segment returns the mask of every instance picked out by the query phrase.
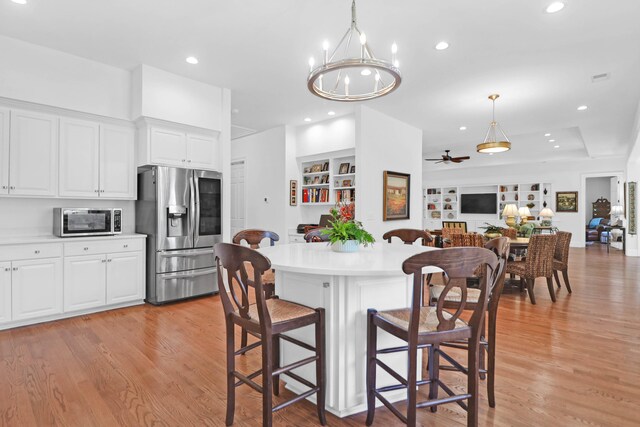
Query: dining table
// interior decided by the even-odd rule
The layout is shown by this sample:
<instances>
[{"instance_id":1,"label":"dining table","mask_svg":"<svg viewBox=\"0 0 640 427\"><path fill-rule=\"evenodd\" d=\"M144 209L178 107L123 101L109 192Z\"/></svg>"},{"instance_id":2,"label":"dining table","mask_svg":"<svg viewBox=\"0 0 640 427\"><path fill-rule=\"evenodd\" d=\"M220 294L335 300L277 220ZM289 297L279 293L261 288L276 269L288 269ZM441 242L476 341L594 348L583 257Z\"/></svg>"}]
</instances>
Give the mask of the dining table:
<instances>
[{"instance_id":1,"label":"dining table","mask_svg":"<svg viewBox=\"0 0 640 427\"><path fill-rule=\"evenodd\" d=\"M366 410L366 377L367 309L372 308L379 310L411 307L413 277L404 273L401 268L404 260L416 254L439 249L431 247L390 243L376 243L353 253L334 252L326 242L283 244L258 249L262 254L268 257L275 272L275 291L279 298L316 308L321 307L325 308L326 334L326 409L340 418ZM280 361L282 367L311 355L308 351L281 340ZM382 355L383 361L402 375L406 374L407 364L406 352ZM403 345L403 342L381 330L378 334L379 348ZM314 332L311 326L291 332L291 336L313 345L314 341ZM315 369L311 364L297 369L296 374L315 383ZM285 377L286 387L298 394L306 391L307 387L290 377ZM377 380L379 386L397 384L396 380L380 369ZM391 392L386 397L391 401L406 400L406 391L400 390ZM424 267L423 274L441 272L437 267ZM309 400L315 402L315 393Z\"/></svg>"}]
</instances>

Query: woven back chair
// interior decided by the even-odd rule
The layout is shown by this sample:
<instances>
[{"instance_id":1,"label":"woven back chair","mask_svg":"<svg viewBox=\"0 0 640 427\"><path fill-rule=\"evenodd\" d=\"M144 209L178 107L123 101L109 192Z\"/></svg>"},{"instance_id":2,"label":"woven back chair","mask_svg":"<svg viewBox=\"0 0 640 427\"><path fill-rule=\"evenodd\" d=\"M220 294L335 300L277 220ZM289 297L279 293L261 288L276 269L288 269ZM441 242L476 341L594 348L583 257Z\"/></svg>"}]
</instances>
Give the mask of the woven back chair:
<instances>
[{"instance_id":1,"label":"woven back chair","mask_svg":"<svg viewBox=\"0 0 640 427\"><path fill-rule=\"evenodd\" d=\"M457 234L463 234L465 233L463 229L461 228L456 228L453 227L449 228L442 228L442 238L445 239L450 239L452 235Z\"/></svg>"},{"instance_id":2,"label":"woven back chair","mask_svg":"<svg viewBox=\"0 0 640 427\"><path fill-rule=\"evenodd\" d=\"M446 244L446 247L484 247L484 239L482 235L475 233L464 233L460 234L452 234L449 238L449 243Z\"/></svg>"},{"instance_id":3,"label":"woven back chair","mask_svg":"<svg viewBox=\"0 0 640 427\"><path fill-rule=\"evenodd\" d=\"M387 232L381 237L389 243L391 243L393 237L400 239L404 244L413 245L417 240L421 240L422 246L433 246L433 239L429 232L419 229L395 229Z\"/></svg>"},{"instance_id":4,"label":"woven back chair","mask_svg":"<svg viewBox=\"0 0 640 427\"><path fill-rule=\"evenodd\" d=\"M517 237L517 230L514 228L509 227L507 228L502 228L502 229L501 233L503 237L506 237L510 239L516 239Z\"/></svg>"},{"instance_id":5,"label":"woven back chair","mask_svg":"<svg viewBox=\"0 0 640 427\"><path fill-rule=\"evenodd\" d=\"M310 385L311 389L303 397L317 393L317 407L320 423L325 426L325 332L324 309L320 308L315 309L295 303L276 298L266 299L264 295L262 280L263 273L271 268L270 260L255 250L235 244L221 243L215 245L218 284L220 291L220 297L225 315L227 357L226 362L227 397L226 426L233 423L235 408L235 388L245 383L262 394L262 412L263 426L272 426L272 413L300 400L300 395L274 406L272 393L279 396L279 375L285 373L296 379L301 378L290 369L316 362L316 385L312 384L302 378L303 383ZM296 363L284 367L280 365L280 343L281 339L314 352L315 356L304 360L302 364ZM253 373L240 373L236 368L235 359L237 355L258 347L262 348L262 368ZM315 348L283 334L305 326L315 326ZM260 340L239 350L235 351L235 325L247 330ZM253 288L256 303L250 304L249 294ZM252 266L253 274L250 280L246 265ZM258 384L252 379L261 375L262 385Z\"/></svg>"},{"instance_id":6,"label":"woven back chair","mask_svg":"<svg viewBox=\"0 0 640 427\"><path fill-rule=\"evenodd\" d=\"M464 221L442 221L442 227L445 228L457 228L461 229L465 234L467 231L467 223Z\"/></svg>"},{"instance_id":7,"label":"woven back chair","mask_svg":"<svg viewBox=\"0 0 640 427\"><path fill-rule=\"evenodd\" d=\"M558 288L561 287L558 271L562 272L565 285L569 293L572 293L572 291L568 275L568 261L570 246L570 242L572 237L572 233L563 231L559 231L556 233L557 239L554 255L553 265L554 275Z\"/></svg>"},{"instance_id":8,"label":"woven back chair","mask_svg":"<svg viewBox=\"0 0 640 427\"><path fill-rule=\"evenodd\" d=\"M507 264L507 273L519 276L523 285L526 284L527 289L532 303L536 303L534 292L535 279L539 277L543 277L547 279L547 284L552 301L556 301L555 293L552 279L553 275L553 260L557 238L557 234L549 235L536 234L530 237L525 261L512 261Z\"/></svg>"}]
</instances>

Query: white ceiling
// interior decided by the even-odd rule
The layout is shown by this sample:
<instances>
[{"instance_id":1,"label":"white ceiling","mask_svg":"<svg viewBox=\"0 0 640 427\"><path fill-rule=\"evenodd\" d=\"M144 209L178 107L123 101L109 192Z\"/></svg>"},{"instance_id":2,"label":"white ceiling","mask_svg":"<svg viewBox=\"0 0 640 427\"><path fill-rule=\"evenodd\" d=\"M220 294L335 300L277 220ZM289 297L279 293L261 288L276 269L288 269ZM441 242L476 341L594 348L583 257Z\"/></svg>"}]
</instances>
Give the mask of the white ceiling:
<instances>
[{"instance_id":1,"label":"white ceiling","mask_svg":"<svg viewBox=\"0 0 640 427\"><path fill-rule=\"evenodd\" d=\"M378 56L386 57L393 41L398 43L403 82L397 92L367 104L424 130L424 153L432 158L448 147L454 155L471 155L470 166L567 158L620 156L627 153L640 93L640 0L566 0L566 8L555 15L543 12L551 0L359 0L358 7L359 26L367 35L368 41ZM0 0L0 34L57 49L129 70L143 62L190 78L233 89L233 124L258 131L282 124L299 125L307 115L315 121L326 119L329 109L340 115L352 112L353 105L320 100L306 90L307 60L313 53L318 60L323 39L335 45L349 25L350 0L225 0L120 0L98 1L76 0L30 0L24 7L7 0ZM511 152L490 156L475 154L475 145L483 140L492 110L487 95L494 92L502 94L497 103L497 119L514 144ZM610 73L610 79L592 84L591 75ZM452 46L443 52L432 47L442 39ZM543 134L549 132L561 147L554 150ZM193 67L183 60L190 55L198 56L200 64ZM589 110L578 113L576 107L585 103Z\"/></svg>"}]
</instances>

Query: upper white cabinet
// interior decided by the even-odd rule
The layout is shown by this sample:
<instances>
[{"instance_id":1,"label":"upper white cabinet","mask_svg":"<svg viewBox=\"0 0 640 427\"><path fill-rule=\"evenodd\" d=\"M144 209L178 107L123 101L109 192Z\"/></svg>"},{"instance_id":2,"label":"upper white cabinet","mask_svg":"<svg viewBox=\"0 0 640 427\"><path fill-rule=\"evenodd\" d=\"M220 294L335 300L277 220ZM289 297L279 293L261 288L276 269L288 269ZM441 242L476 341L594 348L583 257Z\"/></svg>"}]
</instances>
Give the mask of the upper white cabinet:
<instances>
[{"instance_id":1,"label":"upper white cabinet","mask_svg":"<svg viewBox=\"0 0 640 427\"><path fill-rule=\"evenodd\" d=\"M62 118L60 124L60 185L59 194L63 197L89 197L135 199L135 182L136 172L134 160L134 131L128 128L101 124L93 122Z\"/></svg>"},{"instance_id":2,"label":"upper white cabinet","mask_svg":"<svg viewBox=\"0 0 640 427\"><path fill-rule=\"evenodd\" d=\"M10 132L9 194L31 196L55 196L57 191L58 141L58 117L37 113L17 111L11 111Z\"/></svg>"},{"instance_id":3,"label":"upper white cabinet","mask_svg":"<svg viewBox=\"0 0 640 427\"><path fill-rule=\"evenodd\" d=\"M9 133L10 125L9 127L10 119L10 111L5 109L0 109L0 194L8 194L9 190L9 139L10 135Z\"/></svg>"},{"instance_id":4,"label":"upper white cabinet","mask_svg":"<svg viewBox=\"0 0 640 427\"><path fill-rule=\"evenodd\" d=\"M143 165L151 164L220 171L221 146L218 132L213 132L209 135L202 133L192 133L180 130L154 126L146 126L140 129L139 146L138 150L139 155L138 164Z\"/></svg>"}]
</instances>

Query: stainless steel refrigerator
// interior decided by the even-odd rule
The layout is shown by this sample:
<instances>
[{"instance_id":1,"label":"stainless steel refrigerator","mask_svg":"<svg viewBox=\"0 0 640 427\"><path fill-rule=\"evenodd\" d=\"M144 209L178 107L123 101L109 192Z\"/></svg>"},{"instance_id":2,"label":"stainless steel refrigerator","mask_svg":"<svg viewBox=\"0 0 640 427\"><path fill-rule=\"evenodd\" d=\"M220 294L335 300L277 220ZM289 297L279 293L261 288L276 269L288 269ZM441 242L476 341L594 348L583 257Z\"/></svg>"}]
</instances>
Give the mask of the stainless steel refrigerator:
<instances>
[{"instance_id":1,"label":"stainless steel refrigerator","mask_svg":"<svg viewBox=\"0 0 640 427\"><path fill-rule=\"evenodd\" d=\"M221 194L222 175L216 172L156 166L138 173L138 199L136 203L136 232L147 234L146 301L156 305L187 298L214 293L218 291L213 246L222 241Z\"/></svg>"}]
</instances>

